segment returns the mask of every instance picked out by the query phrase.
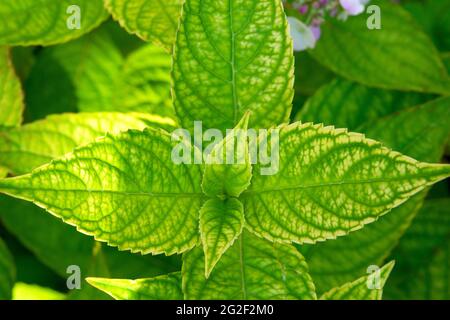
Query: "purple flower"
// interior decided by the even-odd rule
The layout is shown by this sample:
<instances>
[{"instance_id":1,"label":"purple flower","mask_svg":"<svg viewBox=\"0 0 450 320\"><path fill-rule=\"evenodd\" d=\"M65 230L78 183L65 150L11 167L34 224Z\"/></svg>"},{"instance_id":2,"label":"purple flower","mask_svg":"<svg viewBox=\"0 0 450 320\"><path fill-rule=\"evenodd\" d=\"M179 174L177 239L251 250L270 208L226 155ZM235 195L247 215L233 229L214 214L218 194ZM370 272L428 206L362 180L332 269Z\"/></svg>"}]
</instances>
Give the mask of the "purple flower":
<instances>
[{"instance_id":1,"label":"purple flower","mask_svg":"<svg viewBox=\"0 0 450 320\"><path fill-rule=\"evenodd\" d=\"M321 31L320 26L310 26L310 29L316 41L319 39L321 35Z\"/></svg>"},{"instance_id":2,"label":"purple flower","mask_svg":"<svg viewBox=\"0 0 450 320\"><path fill-rule=\"evenodd\" d=\"M353 16L361 14L364 10L365 6L369 1L370 0L339 0L339 1L341 5L345 10L348 14Z\"/></svg>"}]
</instances>

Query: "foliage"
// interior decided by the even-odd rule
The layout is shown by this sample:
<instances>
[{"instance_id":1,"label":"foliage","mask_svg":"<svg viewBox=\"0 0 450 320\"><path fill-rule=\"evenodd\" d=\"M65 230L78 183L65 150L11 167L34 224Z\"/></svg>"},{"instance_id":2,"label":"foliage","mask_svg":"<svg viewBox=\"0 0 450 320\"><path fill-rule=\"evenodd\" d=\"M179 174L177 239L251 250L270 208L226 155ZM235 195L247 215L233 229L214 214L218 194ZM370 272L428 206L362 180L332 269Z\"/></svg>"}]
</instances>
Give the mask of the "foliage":
<instances>
[{"instance_id":1,"label":"foliage","mask_svg":"<svg viewBox=\"0 0 450 320\"><path fill-rule=\"evenodd\" d=\"M450 33L445 21L445 1L410 1L405 5L383 0L374 0L370 3L381 8L381 28L367 28L368 15L360 4L357 16L344 4L333 14L340 1L321 2L309 19L300 1L262 0L140 0L42 1L38 8L30 1L3 0L0 6L0 219L0 299L231 299L374 300L387 299L449 299L449 187L450 87L448 42ZM307 23L321 31L307 51L296 54L287 14L311 20ZM81 270L81 289L67 287L73 266ZM82 15L79 27L69 28L78 12ZM180 150L189 160L174 161ZM196 137L204 133L215 133L200 142ZM311 9L315 0L301 2Z\"/></svg>"}]
</instances>

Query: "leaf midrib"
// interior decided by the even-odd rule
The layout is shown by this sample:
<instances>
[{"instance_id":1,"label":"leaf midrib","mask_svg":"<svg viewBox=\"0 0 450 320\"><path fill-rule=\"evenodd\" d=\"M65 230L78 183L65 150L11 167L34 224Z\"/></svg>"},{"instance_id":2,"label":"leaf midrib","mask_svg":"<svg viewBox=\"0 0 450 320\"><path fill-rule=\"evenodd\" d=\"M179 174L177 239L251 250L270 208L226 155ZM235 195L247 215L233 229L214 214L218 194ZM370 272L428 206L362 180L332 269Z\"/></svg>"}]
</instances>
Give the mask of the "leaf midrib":
<instances>
[{"instance_id":1,"label":"leaf midrib","mask_svg":"<svg viewBox=\"0 0 450 320\"><path fill-rule=\"evenodd\" d=\"M302 189L328 187L345 185L366 184L385 182L397 182L405 180L409 180L423 178L428 178L437 177L440 175L450 175L450 167L442 166L441 169L447 169L447 172L441 172L426 174L421 174L404 176L397 178L386 179L382 178L376 179L372 179L353 181L328 182L324 183L308 184L302 184L290 186L284 186L267 189L255 190L245 190L242 196L258 193L275 192L280 191Z\"/></svg>"},{"instance_id":2,"label":"leaf midrib","mask_svg":"<svg viewBox=\"0 0 450 320\"><path fill-rule=\"evenodd\" d=\"M0 181L0 191L14 190L38 192L65 192L84 193L117 194L125 196L132 196L155 197L201 197L199 198L206 197L203 193L199 192L191 192L193 193L185 192L176 193L150 192L129 192L114 190L97 190L69 189L65 189L43 188L30 188L28 187L24 188L12 186L2 186Z\"/></svg>"}]
</instances>

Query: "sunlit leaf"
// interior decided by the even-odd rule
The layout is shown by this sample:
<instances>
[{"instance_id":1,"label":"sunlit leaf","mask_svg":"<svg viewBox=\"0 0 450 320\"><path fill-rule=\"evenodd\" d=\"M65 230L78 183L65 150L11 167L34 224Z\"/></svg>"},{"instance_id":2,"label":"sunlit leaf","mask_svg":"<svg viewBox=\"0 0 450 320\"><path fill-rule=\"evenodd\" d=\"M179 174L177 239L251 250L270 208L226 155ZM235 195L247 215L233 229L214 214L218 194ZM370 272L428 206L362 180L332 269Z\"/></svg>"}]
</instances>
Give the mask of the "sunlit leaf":
<instances>
[{"instance_id":1,"label":"sunlit leaf","mask_svg":"<svg viewBox=\"0 0 450 320\"><path fill-rule=\"evenodd\" d=\"M16 46L21 45L27 46L32 45L50 45L69 41L89 32L107 18L107 13L103 6L102 0L40 0L38 4L33 0L3 0L0 4L0 44L12 45ZM76 22L79 12L80 28L77 28Z\"/></svg>"},{"instance_id":2,"label":"sunlit leaf","mask_svg":"<svg viewBox=\"0 0 450 320\"><path fill-rule=\"evenodd\" d=\"M224 139L216 144L211 152L208 156L202 182L202 188L206 195L213 197L225 198L226 197L238 197L241 193L247 189L250 184L252 173L252 167L250 161L248 131L249 114L247 112L234 129L229 131Z\"/></svg>"},{"instance_id":3,"label":"sunlit leaf","mask_svg":"<svg viewBox=\"0 0 450 320\"><path fill-rule=\"evenodd\" d=\"M244 212L242 204L235 198L225 200L211 199L206 202L200 211L200 231L205 257L205 276L208 277L215 266L222 256L240 235L244 225Z\"/></svg>"},{"instance_id":4,"label":"sunlit leaf","mask_svg":"<svg viewBox=\"0 0 450 320\"><path fill-rule=\"evenodd\" d=\"M10 56L10 52L9 48L0 46L0 127L14 127L20 125L22 121L22 114L24 106L23 101L23 96L20 82L15 73L13 65Z\"/></svg>"},{"instance_id":5,"label":"sunlit leaf","mask_svg":"<svg viewBox=\"0 0 450 320\"><path fill-rule=\"evenodd\" d=\"M388 278L394 266L394 262L390 262L379 270L379 274L373 274L359 278L359 279L336 288L334 288L324 294L319 298L322 300L382 300L383 289ZM372 288L368 285L375 285Z\"/></svg>"},{"instance_id":6,"label":"sunlit leaf","mask_svg":"<svg viewBox=\"0 0 450 320\"><path fill-rule=\"evenodd\" d=\"M50 116L46 119L27 124L19 128L7 130L0 130L0 165L5 167L15 174L24 174L39 166L71 151L76 147L93 141L97 138L108 133L117 133L131 129L137 129L141 130L148 126L152 127L171 128L175 123L170 119L152 115L133 113L127 114L110 112L105 113L66 114Z\"/></svg>"},{"instance_id":7,"label":"sunlit leaf","mask_svg":"<svg viewBox=\"0 0 450 320\"><path fill-rule=\"evenodd\" d=\"M426 191L416 195L402 205L392 210L392 212L380 218L377 222L370 225L345 237L312 246L302 246L301 250L307 259L319 293L323 292L363 275L369 265L381 265L411 223L422 204ZM393 148L422 161L435 162L439 161L442 155L444 146L448 136L449 129L446 123L448 123L450 98L444 98L416 107L407 109L403 111L364 125L368 136L379 139ZM345 113L345 107L339 111Z\"/></svg>"},{"instance_id":8,"label":"sunlit leaf","mask_svg":"<svg viewBox=\"0 0 450 320\"><path fill-rule=\"evenodd\" d=\"M251 300L260 299L316 299L314 287L304 258L291 246L274 244L250 234L245 231L231 248L227 250L214 269L208 279L205 279L205 268L202 248L197 248L183 255L183 291L186 299L227 299L238 300L247 299Z\"/></svg>"},{"instance_id":9,"label":"sunlit leaf","mask_svg":"<svg viewBox=\"0 0 450 320\"><path fill-rule=\"evenodd\" d=\"M294 63L292 44L285 15L280 0L254 0L244 1L210 0L206 1L186 0L174 50L173 83L174 106L183 128L192 129L194 120L202 120L204 129L215 128L221 130L233 128L247 110L253 111L249 127L267 127L287 121L289 116L292 104Z\"/></svg>"},{"instance_id":10,"label":"sunlit leaf","mask_svg":"<svg viewBox=\"0 0 450 320\"><path fill-rule=\"evenodd\" d=\"M63 300L67 297L62 293L49 288L36 285L19 282L14 285L13 291L13 300Z\"/></svg>"},{"instance_id":11,"label":"sunlit leaf","mask_svg":"<svg viewBox=\"0 0 450 320\"><path fill-rule=\"evenodd\" d=\"M175 38L176 32L178 28L178 21L180 14L183 0L105 0L106 7L110 12L115 20L116 20L129 32L137 35L144 40L152 42L164 48L166 51L171 52Z\"/></svg>"},{"instance_id":12,"label":"sunlit leaf","mask_svg":"<svg viewBox=\"0 0 450 320\"><path fill-rule=\"evenodd\" d=\"M122 250L129 250L133 252L174 254L188 250L198 243L198 213L204 201L204 196L200 189L202 167L194 165L176 165L172 162L171 153L176 143L171 140L171 136L164 131L148 129L142 132L133 130L117 135L108 135L88 145L78 148L71 154L35 170L30 174L8 179L0 180L0 190L10 195L34 202L83 232Z\"/></svg>"},{"instance_id":13,"label":"sunlit leaf","mask_svg":"<svg viewBox=\"0 0 450 320\"><path fill-rule=\"evenodd\" d=\"M281 127L279 134L279 169L276 175L260 175L261 164L256 164L253 169L252 185L239 197L244 204L246 221L252 231L273 241L304 243L313 243L342 236L359 229L403 203L415 194L450 175L450 166L422 163L384 147L374 140L366 139L363 135L320 125L294 123L290 125Z\"/></svg>"},{"instance_id":14,"label":"sunlit leaf","mask_svg":"<svg viewBox=\"0 0 450 320\"><path fill-rule=\"evenodd\" d=\"M133 280L112 279L96 278L88 278L87 281L93 286L105 292L117 300L183 300L183 294L181 288L181 272L159 276L154 278Z\"/></svg>"}]
</instances>

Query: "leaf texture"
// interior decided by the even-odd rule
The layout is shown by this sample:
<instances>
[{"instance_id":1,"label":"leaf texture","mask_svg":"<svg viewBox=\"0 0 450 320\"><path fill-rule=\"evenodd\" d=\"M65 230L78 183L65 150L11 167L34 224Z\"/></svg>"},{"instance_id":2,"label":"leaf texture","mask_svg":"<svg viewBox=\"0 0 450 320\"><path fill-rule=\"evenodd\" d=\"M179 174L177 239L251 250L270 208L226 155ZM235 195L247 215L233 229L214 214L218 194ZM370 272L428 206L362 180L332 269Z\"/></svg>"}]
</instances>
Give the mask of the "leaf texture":
<instances>
[{"instance_id":1,"label":"leaf texture","mask_svg":"<svg viewBox=\"0 0 450 320\"><path fill-rule=\"evenodd\" d=\"M398 262L397 268L391 277L389 284L386 288L386 298L391 299L432 300L446 300L450 299L450 253L450 201L447 197L427 200L408 230L402 238L391 256L396 258Z\"/></svg>"},{"instance_id":2,"label":"leaf texture","mask_svg":"<svg viewBox=\"0 0 450 320\"><path fill-rule=\"evenodd\" d=\"M222 256L240 235L243 229L244 223L244 211L243 206L236 198L232 198L224 200L211 199L206 202L200 211L200 232L205 258L205 276L207 279L213 269Z\"/></svg>"},{"instance_id":3,"label":"leaf texture","mask_svg":"<svg viewBox=\"0 0 450 320\"><path fill-rule=\"evenodd\" d=\"M258 175L260 164L254 166L252 184L240 197L246 211L246 221L250 229L257 234L274 241L309 243L335 238L359 229L403 203L415 194L450 175L450 166L421 163L384 147L380 143L366 138L362 135L319 125L294 123L280 128L279 172L275 175L269 176Z\"/></svg>"},{"instance_id":4,"label":"leaf texture","mask_svg":"<svg viewBox=\"0 0 450 320\"><path fill-rule=\"evenodd\" d=\"M0 44L19 46L42 45L46 46L65 42L79 37L84 34L89 32L96 27L108 17L107 13L103 6L102 0L41 0L37 4L35 0L24 0L20 1L12 0L3 0L0 5ZM69 7L74 5L78 6L80 10L80 29L72 29L68 28L68 21L73 15L73 13L67 13Z\"/></svg>"},{"instance_id":5,"label":"leaf texture","mask_svg":"<svg viewBox=\"0 0 450 320\"><path fill-rule=\"evenodd\" d=\"M114 279L90 278L86 279L91 285L105 292L117 300L183 300L183 294L181 288L181 272L177 272L171 274L159 276L154 278L146 279L130 280Z\"/></svg>"},{"instance_id":6,"label":"leaf texture","mask_svg":"<svg viewBox=\"0 0 450 320\"><path fill-rule=\"evenodd\" d=\"M186 0L184 7L174 51L172 76L173 82L174 107L183 127L192 129L194 120L202 120L204 129L211 128L222 130L233 128L247 110L252 110L252 115L249 127L254 128L260 127L264 128L287 121L292 107L294 66L292 43L285 15L280 0L209 0L205 1L195 0Z\"/></svg>"},{"instance_id":7,"label":"leaf texture","mask_svg":"<svg viewBox=\"0 0 450 320\"><path fill-rule=\"evenodd\" d=\"M383 88L447 94L450 90L449 78L436 49L431 41L420 28L408 12L398 5L381 0L371 1L371 5L378 5L381 9L381 29L370 30L367 26L367 22L371 18L364 14L350 18L345 22L330 18L322 28L322 36L315 49L311 52L314 58L341 76L367 85Z\"/></svg>"},{"instance_id":8,"label":"leaf texture","mask_svg":"<svg viewBox=\"0 0 450 320\"><path fill-rule=\"evenodd\" d=\"M311 246L302 246L300 249L308 261L317 289L321 293L359 277L365 273L368 266L373 265L381 265L402 236L411 223L422 204L427 192L423 191L393 210L390 214L381 217L378 221L344 237ZM388 145L388 146L422 161L433 162L439 161L443 152L443 147L447 141L448 133L449 99L444 98L413 108L409 108L397 113L366 124L360 124L360 127L366 127L365 131L370 137L379 139ZM346 113L345 106L340 112ZM398 263L402 262L398 258Z\"/></svg>"},{"instance_id":9,"label":"leaf texture","mask_svg":"<svg viewBox=\"0 0 450 320\"><path fill-rule=\"evenodd\" d=\"M1 180L0 190L10 195L34 202L71 225L75 225L79 231L83 232L122 250L129 250L133 252L174 254L188 250L198 243L198 213L205 199L200 187L202 167L197 166L175 165L171 159L171 151L175 145L169 134L161 130L152 130L148 129L142 132L133 130L117 135L108 135L88 145L76 149L73 153L39 168L27 175Z\"/></svg>"},{"instance_id":10,"label":"leaf texture","mask_svg":"<svg viewBox=\"0 0 450 320\"><path fill-rule=\"evenodd\" d=\"M105 0L106 7L113 17L116 20L129 32L138 36L144 40L149 41L162 47L168 52L171 52L178 27L178 22L182 6L183 0Z\"/></svg>"},{"instance_id":11,"label":"leaf texture","mask_svg":"<svg viewBox=\"0 0 450 320\"><path fill-rule=\"evenodd\" d=\"M0 46L0 127L15 127L20 125L22 121L22 113L24 108L23 97L20 81L16 75L14 69L11 59L10 48Z\"/></svg>"},{"instance_id":12,"label":"leaf texture","mask_svg":"<svg viewBox=\"0 0 450 320\"><path fill-rule=\"evenodd\" d=\"M345 284L337 288L332 289L321 296L320 300L382 300L383 289L388 278L394 266L394 262L390 262L379 270L379 288L369 288L369 284L375 284L373 282L375 274L370 275L362 277L350 283Z\"/></svg>"},{"instance_id":13,"label":"leaf texture","mask_svg":"<svg viewBox=\"0 0 450 320\"><path fill-rule=\"evenodd\" d=\"M292 246L274 244L244 231L241 236L225 254L218 263L208 279L205 279L205 272L202 248L196 248L184 255L182 272L183 278L183 290L185 299L255 300L266 299L316 299L314 286L308 272L305 260Z\"/></svg>"},{"instance_id":14,"label":"leaf texture","mask_svg":"<svg viewBox=\"0 0 450 320\"><path fill-rule=\"evenodd\" d=\"M218 197L222 199L226 197L238 197L241 193L247 189L250 184L252 175L252 166L250 162L248 131L249 114L247 113L234 129L229 131L224 139L216 144L210 154L208 155L202 182L202 188L205 194L211 197Z\"/></svg>"},{"instance_id":15,"label":"leaf texture","mask_svg":"<svg viewBox=\"0 0 450 320\"><path fill-rule=\"evenodd\" d=\"M170 119L152 115L133 113L127 114L111 112L107 113L93 113L53 115L43 120L27 124L19 128L7 130L0 130L0 165L5 167L15 174L23 174L28 173L33 169L65 154L71 151L76 147L93 141L97 138L108 133L116 134L129 129L136 129L141 130L148 126L165 128L169 129L176 124Z\"/></svg>"},{"instance_id":16,"label":"leaf texture","mask_svg":"<svg viewBox=\"0 0 450 320\"><path fill-rule=\"evenodd\" d=\"M175 113L173 108L170 90L170 83L171 57L160 48L150 44L144 46L130 54L124 62L121 70L121 74L114 89L114 96L111 106L105 106L118 111L131 111L152 113L175 118Z\"/></svg>"},{"instance_id":17,"label":"leaf texture","mask_svg":"<svg viewBox=\"0 0 450 320\"><path fill-rule=\"evenodd\" d=\"M296 116L296 120L304 122L324 123L326 125L333 125L339 128L345 128L352 130L359 131L361 125L366 123L402 110L406 108L422 104L433 98L433 96L418 93L387 90L372 88L350 81L340 78L336 78L321 88L312 96L306 101L304 106Z\"/></svg>"},{"instance_id":18,"label":"leaf texture","mask_svg":"<svg viewBox=\"0 0 450 320\"><path fill-rule=\"evenodd\" d=\"M180 270L181 264L177 256L168 257L147 255L143 256L119 251L115 248L103 246L101 250L108 270L104 273L99 270L92 270L94 247L95 242L89 237L78 232L72 227L50 215L34 204L2 195L0 199L0 221L7 231L13 235L45 265L62 277L67 278L67 266L77 264L83 272L83 276L131 278L140 277L152 277L165 273Z\"/></svg>"}]
</instances>

